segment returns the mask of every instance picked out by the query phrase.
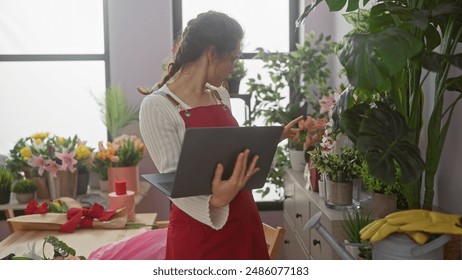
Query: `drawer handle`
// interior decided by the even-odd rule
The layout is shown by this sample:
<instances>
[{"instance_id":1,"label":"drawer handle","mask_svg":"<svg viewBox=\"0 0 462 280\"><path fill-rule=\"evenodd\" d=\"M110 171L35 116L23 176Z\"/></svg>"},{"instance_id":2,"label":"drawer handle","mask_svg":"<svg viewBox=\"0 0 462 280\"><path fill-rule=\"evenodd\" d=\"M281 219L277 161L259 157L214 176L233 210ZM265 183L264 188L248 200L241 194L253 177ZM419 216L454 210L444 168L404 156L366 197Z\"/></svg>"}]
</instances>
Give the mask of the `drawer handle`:
<instances>
[{"instance_id":1,"label":"drawer handle","mask_svg":"<svg viewBox=\"0 0 462 280\"><path fill-rule=\"evenodd\" d=\"M289 244L291 242L288 240L284 240L284 244Z\"/></svg>"},{"instance_id":2,"label":"drawer handle","mask_svg":"<svg viewBox=\"0 0 462 280\"><path fill-rule=\"evenodd\" d=\"M284 198L287 199L292 198L292 196L290 195L285 195Z\"/></svg>"},{"instance_id":3,"label":"drawer handle","mask_svg":"<svg viewBox=\"0 0 462 280\"><path fill-rule=\"evenodd\" d=\"M316 239L313 239L313 245L315 246L322 243L321 242L321 241Z\"/></svg>"},{"instance_id":4,"label":"drawer handle","mask_svg":"<svg viewBox=\"0 0 462 280\"><path fill-rule=\"evenodd\" d=\"M295 217L297 218L301 218L302 216L302 214L298 213L296 213Z\"/></svg>"}]
</instances>

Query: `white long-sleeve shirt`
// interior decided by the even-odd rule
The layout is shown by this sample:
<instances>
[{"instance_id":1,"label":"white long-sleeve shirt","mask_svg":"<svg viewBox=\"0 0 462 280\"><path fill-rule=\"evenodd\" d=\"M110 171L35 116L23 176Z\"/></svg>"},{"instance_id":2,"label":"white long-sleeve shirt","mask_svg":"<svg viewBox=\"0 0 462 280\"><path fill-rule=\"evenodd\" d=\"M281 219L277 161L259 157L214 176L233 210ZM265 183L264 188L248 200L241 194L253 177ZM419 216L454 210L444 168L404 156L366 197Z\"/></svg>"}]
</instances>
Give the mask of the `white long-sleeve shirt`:
<instances>
[{"instance_id":1,"label":"white long-sleeve shirt","mask_svg":"<svg viewBox=\"0 0 462 280\"><path fill-rule=\"evenodd\" d=\"M185 109L192 109L188 105L171 92L167 85L165 85L144 98L141 104L139 122L141 134L150 156L160 173L172 172L176 170L186 127L183 120L179 113L180 109L165 97L165 94L169 94ZM221 229L225 224L229 214L229 206L217 208L209 206L210 195L197 196L171 199L174 204L193 218L215 229ZM217 88L210 85L206 85L210 88L217 91L225 104L231 109L229 93L224 87Z\"/></svg>"}]
</instances>

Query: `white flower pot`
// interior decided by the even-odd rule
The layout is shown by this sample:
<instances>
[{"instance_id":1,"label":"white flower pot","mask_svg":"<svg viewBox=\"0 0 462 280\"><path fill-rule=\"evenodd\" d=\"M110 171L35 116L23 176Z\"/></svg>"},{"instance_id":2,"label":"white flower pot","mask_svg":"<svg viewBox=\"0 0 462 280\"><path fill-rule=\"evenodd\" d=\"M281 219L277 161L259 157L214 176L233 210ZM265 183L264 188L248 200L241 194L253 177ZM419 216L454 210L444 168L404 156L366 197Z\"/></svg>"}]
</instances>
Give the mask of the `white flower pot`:
<instances>
[{"instance_id":1,"label":"white flower pot","mask_svg":"<svg viewBox=\"0 0 462 280\"><path fill-rule=\"evenodd\" d=\"M304 151L289 149L289 156L292 170L293 170L297 172L303 172L306 164L305 157L305 151Z\"/></svg>"}]
</instances>

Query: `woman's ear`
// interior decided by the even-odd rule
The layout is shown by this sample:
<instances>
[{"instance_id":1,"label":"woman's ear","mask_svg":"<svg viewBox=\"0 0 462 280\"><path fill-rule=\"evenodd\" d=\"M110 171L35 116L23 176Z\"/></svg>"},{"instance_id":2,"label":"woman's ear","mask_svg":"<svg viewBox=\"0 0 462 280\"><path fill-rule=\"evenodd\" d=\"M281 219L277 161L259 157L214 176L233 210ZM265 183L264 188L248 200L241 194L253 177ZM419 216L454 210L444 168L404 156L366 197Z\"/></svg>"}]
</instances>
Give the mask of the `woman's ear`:
<instances>
[{"instance_id":1,"label":"woman's ear","mask_svg":"<svg viewBox=\"0 0 462 280\"><path fill-rule=\"evenodd\" d=\"M207 56L210 63L214 63L217 58L217 55L215 47L209 47L207 50Z\"/></svg>"}]
</instances>

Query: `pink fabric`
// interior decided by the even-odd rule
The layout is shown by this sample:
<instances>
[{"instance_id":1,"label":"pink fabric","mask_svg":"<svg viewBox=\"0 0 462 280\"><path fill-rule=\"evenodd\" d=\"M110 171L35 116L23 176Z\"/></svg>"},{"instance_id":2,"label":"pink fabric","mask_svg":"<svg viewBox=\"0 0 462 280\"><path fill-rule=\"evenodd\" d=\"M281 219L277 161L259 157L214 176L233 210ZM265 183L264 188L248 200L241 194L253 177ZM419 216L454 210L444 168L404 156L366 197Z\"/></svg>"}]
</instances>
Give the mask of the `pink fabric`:
<instances>
[{"instance_id":1,"label":"pink fabric","mask_svg":"<svg viewBox=\"0 0 462 280\"><path fill-rule=\"evenodd\" d=\"M117 242L103 246L91 252L87 259L90 260L161 260L165 259L166 240L167 230L166 228L162 229L154 229L154 230L146 228L146 229L135 235Z\"/></svg>"}]
</instances>

